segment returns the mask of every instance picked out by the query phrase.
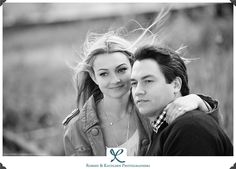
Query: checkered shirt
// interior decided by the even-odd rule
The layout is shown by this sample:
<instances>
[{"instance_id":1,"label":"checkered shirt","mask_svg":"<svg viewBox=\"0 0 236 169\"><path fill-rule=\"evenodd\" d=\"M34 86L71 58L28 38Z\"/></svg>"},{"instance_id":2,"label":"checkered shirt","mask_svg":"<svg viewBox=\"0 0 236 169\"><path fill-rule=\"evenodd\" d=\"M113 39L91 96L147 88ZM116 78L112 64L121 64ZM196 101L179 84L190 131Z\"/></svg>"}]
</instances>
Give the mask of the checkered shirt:
<instances>
[{"instance_id":1,"label":"checkered shirt","mask_svg":"<svg viewBox=\"0 0 236 169\"><path fill-rule=\"evenodd\" d=\"M166 122L166 113L168 112L164 111L157 117L157 119L151 122L151 126L152 126L154 132L157 133L160 127L163 123L165 120Z\"/></svg>"}]
</instances>

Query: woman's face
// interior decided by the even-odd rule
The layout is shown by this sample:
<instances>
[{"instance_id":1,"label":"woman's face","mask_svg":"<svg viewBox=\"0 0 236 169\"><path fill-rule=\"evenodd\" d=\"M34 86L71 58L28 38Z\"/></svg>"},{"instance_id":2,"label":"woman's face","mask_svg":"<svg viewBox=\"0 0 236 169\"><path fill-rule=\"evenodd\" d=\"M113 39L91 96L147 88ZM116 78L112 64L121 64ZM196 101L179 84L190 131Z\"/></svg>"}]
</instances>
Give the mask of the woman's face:
<instances>
[{"instance_id":1,"label":"woman's face","mask_svg":"<svg viewBox=\"0 0 236 169\"><path fill-rule=\"evenodd\" d=\"M109 53L101 54L97 55L95 60L94 61L93 66L95 79L94 79L97 84L104 95L114 98L119 98L126 94L130 90L131 84L130 86L131 69L131 65L126 55L120 52L116 52L114 53Z\"/></svg>"}]
</instances>

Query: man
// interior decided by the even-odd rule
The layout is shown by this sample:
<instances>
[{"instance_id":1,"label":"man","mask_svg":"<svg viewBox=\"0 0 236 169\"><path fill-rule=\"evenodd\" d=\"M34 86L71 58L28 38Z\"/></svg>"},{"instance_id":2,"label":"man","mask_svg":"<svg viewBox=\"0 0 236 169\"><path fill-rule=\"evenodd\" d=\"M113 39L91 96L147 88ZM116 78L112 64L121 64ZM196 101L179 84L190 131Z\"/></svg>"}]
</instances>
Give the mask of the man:
<instances>
[{"instance_id":1,"label":"man","mask_svg":"<svg viewBox=\"0 0 236 169\"><path fill-rule=\"evenodd\" d=\"M233 155L233 147L229 139L222 129L219 126L215 119L205 113L198 110L190 111L179 117L170 124L165 123L165 113L164 108L168 103L172 102L175 98L189 94L188 79L185 65L183 61L176 52L166 48L160 48L152 46L146 46L136 51L135 56L135 60L132 71L131 79L132 93L135 103L141 114L148 118L152 125L153 130L152 137L152 142L146 155L150 156L154 155L169 156L175 155L194 156L200 155L203 156L222 156Z\"/></svg>"}]
</instances>

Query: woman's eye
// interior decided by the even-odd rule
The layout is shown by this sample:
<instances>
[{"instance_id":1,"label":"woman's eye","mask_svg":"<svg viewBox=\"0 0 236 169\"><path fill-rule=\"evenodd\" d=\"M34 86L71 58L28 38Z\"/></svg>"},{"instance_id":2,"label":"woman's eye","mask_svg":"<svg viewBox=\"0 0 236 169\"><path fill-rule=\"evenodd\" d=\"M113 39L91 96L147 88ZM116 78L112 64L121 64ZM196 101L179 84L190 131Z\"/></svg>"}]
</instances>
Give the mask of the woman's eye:
<instances>
[{"instance_id":1,"label":"woman's eye","mask_svg":"<svg viewBox=\"0 0 236 169\"><path fill-rule=\"evenodd\" d=\"M104 72L102 73L100 73L99 76L104 77L108 75L108 73Z\"/></svg>"},{"instance_id":2,"label":"woman's eye","mask_svg":"<svg viewBox=\"0 0 236 169\"><path fill-rule=\"evenodd\" d=\"M126 68L120 68L122 69L118 69L118 73L123 73L128 69Z\"/></svg>"}]
</instances>

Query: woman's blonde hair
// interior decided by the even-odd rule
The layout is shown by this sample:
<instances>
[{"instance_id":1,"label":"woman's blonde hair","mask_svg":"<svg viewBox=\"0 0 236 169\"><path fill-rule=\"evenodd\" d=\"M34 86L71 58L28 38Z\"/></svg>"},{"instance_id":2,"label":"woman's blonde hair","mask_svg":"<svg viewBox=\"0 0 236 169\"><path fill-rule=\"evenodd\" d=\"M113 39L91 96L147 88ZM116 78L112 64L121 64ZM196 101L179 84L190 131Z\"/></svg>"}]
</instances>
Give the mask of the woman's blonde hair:
<instances>
[{"instance_id":1,"label":"woman's blonde hair","mask_svg":"<svg viewBox=\"0 0 236 169\"><path fill-rule=\"evenodd\" d=\"M96 95L101 95L101 92L97 84L93 81L91 77L94 76L93 65L93 63L97 55L101 54L108 53L120 52L126 55L132 65L132 56L133 50L132 52L130 47L131 45L129 41L124 38L120 37L115 31L110 31L110 32L103 34L89 33L86 38L86 40L82 49L82 52L80 56L82 59L82 61L78 63L74 70L75 72L74 80L75 82L77 93L77 106L80 110L81 109L90 96L93 95L98 96Z\"/></svg>"}]
</instances>

